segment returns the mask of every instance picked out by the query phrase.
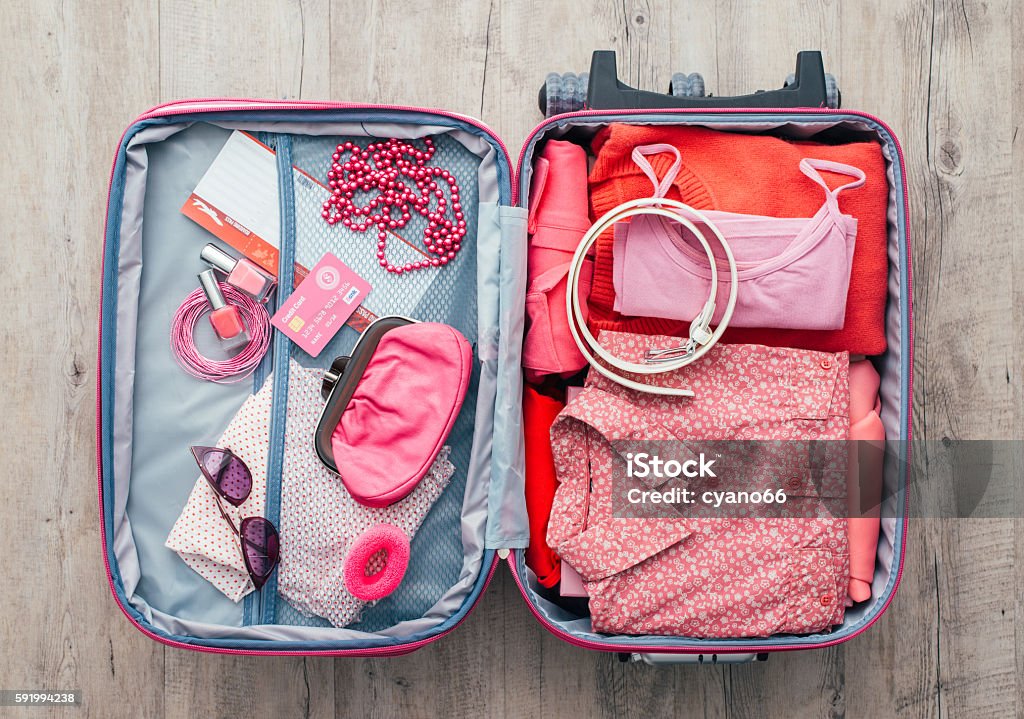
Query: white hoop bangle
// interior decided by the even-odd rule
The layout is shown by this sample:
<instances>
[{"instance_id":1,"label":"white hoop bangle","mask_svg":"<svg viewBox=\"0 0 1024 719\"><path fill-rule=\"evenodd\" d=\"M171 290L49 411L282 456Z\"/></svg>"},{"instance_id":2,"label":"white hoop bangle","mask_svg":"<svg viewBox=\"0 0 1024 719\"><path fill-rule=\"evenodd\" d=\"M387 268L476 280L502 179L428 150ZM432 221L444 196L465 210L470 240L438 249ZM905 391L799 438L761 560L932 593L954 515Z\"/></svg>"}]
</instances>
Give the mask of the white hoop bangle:
<instances>
[{"instance_id":1,"label":"white hoop bangle","mask_svg":"<svg viewBox=\"0 0 1024 719\"><path fill-rule=\"evenodd\" d=\"M600 374L625 387L652 394L693 397L693 390L645 384L622 376L609 368L640 375L652 375L674 371L699 359L717 342L727 327L735 306L738 287L737 266L731 248L717 227L699 211L680 202L664 198L651 197L629 201L614 208L603 216L584 234L572 258L567 277L566 305L570 331L582 355ZM638 215L656 215L680 224L697 238L707 254L711 269L711 286L708 298L701 311L691 322L688 341L677 347L648 350L643 363L622 360L600 346L583 321L579 289L580 271L587 254L600 235L617 223ZM723 249L729 266L730 284L729 298L721 319L714 330L710 330L718 287L718 260L704 235L685 215L692 215L710 229Z\"/></svg>"}]
</instances>

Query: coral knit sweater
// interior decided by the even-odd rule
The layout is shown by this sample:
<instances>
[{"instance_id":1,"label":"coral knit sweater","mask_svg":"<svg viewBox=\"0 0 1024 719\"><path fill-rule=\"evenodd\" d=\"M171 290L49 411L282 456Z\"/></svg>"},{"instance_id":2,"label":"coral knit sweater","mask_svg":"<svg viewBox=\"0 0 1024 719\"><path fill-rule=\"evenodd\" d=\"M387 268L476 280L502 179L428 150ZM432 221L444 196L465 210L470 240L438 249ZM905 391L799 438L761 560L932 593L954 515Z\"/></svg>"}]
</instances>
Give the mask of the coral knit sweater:
<instances>
[{"instance_id":1,"label":"coral knit sweater","mask_svg":"<svg viewBox=\"0 0 1024 719\"><path fill-rule=\"evenodd\" d=\"M871 355L885 352L884 314L887 295L887 213L889 188L880 144L868 141L836 145L786 140L771 136L721 132L697 126L636 126L613 123L595 137L592 147L596 159L588 179L592 214L595 219L622 202L652 195L651 183L630 157L635 146L667 142L681 149L682 165L668 197L702 210L717 210L777 217L812 217L822 205L821 188L805 180L797 166L804 156L854 165L866 173L866 184L855 192L840 194L840 209L859 221L843 329L820 331L762 328L728 328L722 342L760 344ZM646 334L687 335L689 323L656 318L623 316L613 310L612 252L613 236L609 230L597 242L588 324L594 332L605 329ZM665 153L649 157L658 177L664 176L674 159ZM831 188L849 179L823 173Z\"/></svg>"}]
</instances>

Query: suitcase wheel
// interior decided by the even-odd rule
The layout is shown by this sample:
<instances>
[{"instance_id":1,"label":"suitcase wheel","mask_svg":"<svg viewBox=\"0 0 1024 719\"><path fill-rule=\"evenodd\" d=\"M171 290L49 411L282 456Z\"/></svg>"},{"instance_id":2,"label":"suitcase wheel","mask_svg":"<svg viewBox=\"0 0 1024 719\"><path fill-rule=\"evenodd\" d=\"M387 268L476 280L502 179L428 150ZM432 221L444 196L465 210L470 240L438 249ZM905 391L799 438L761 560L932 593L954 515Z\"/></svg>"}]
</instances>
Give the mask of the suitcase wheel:
<instances>
[{"instance_id":1,"label":"suitcase wheel","mask_svg":"<svg viewBox=\"0 0 1024 719\"><path fill-rule=\"evenodd\" d=\"M541 89L538 96L538 105L541 111L547 117L569 112L575 112L583 109L586 103L589 73L568 73L560 74L552 72L548 74L544 85Z\"/></svg>"},{"instance_id":2,"label":"suitcase wheel","mask_svg":"<svg viewBox=\"0 0 1024 719\"><path fill-rule=\"evenodd\" d=\"M684 73L674 73L671 80L668 94L677 97L705 97L705 84L703 76L699 73L692 73L688 75Z\"/></svg>"},{"instance_id":3,"label":"suitcase wheel","mask_svg":"<svg viewBox=\"0 0 1024 719\"><path fill-rule=\"evenodd\" d=\"M833 109L838 109L841 105L841 95L836 78L830 73L825 73L826 95L826 107ZM795 74L791 73L785 79L784 87L787 87L795 82Z\"/></svg>"}]
</instances>

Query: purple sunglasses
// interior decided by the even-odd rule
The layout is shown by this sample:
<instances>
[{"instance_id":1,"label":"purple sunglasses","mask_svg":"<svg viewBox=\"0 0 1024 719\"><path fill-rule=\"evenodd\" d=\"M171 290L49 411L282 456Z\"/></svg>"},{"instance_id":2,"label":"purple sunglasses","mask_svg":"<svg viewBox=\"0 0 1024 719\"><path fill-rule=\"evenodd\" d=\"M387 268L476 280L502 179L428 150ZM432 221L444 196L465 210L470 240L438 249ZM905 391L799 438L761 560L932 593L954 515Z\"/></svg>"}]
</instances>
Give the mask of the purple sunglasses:
<instances>
[{"instance_id":1,"label":"purple sunglasses","mask_svg":"<svg viewBox=\"0 0 1024 719\"><path fill-rule=\"evenodd\" d=\"M191 450L205 478L214 490L218 508L225 519L239 538L245 565L256 589L261 589L278 563L280 544L278 532L271 522L261 517L247 517L242 520L240 527L236 527L234 522L220 503L221 498L238 508L248 497L252 488L252 475L244 461L228 449L202 446L192 446Z\"/></svg>"}]
</instances>

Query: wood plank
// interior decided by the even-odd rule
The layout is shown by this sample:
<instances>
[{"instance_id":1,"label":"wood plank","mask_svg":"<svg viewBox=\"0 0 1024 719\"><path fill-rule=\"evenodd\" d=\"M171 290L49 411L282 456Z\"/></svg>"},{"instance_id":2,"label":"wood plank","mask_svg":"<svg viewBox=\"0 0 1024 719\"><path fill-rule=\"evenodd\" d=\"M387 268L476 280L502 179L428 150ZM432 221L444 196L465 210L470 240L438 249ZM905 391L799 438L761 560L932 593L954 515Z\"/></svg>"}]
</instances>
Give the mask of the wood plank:
<instances>
[{"instance_id":1,"label":"wood plank","mask_svg":"<svg viewBox=\"0 0 1024 719\"><path fill-rule=\"evenodd\" d=\"M439 108L470 115L479 115L488 53L487 21L492 11L487 3L462 3L455 0L435 0L430 3L371 2L349 1L332 4L331 97L337 100Z\"/></svg>"},{"instance_id":2,"label":"wood plank","mask_svg":"<svg viewBox=\"0 0 1024 719\"><path fill-rule=\"evenodd\" d=\"M329 95L331 8L329 0L293 0L289 2L253 2L249 0L181 0L160 4L159 40L160 96L166 100L194 97L237 97L322 99Z\"/></svg>"},{"instance_id":3,"label":"wood plank","mask_svg":"<svg viewBox=\"0 0 1024 719\"><path fill-rule=\"evenodd\" d=\"M5 688L82 689L84 694L82 717L159 716L162 708L162 649L131 628L111 601L98 542L94 416L96 337L95 310L99 293L99 238L111 152L133 109L148 105L156 96L156 56L150 42L158 21L151 3L142 1L91 7L60 2L6 3L0 6L0 26L7 28L0 52L0 92L6 101L7 144L0 209L4 218L0 262L5 269L4 304L11 310L3 322L0 357L8 379L0 404L5 423L0 442L7 469L4 474L5 515L0 532L8 580L0 584L0 683ZM126 55L137 61L136 71L123 77L109 70Z\"/></svg>"},{"instance_id":4,"label":"wood plank","mask_svg":"<svg viewBox=\"0 0 1024 719\"><path fill-rule=\"evenodd\" d=\"M338 659L335 665L335 684L337 688L336 716L347 716L353 713L374 718L401 717L480 716L496 717L519 716L514 706L509 713L506 691L509 674L505 659L507 644L502 618L501 585L511 581L500 568L499 573L479 604L454 633L411 655L391 658Z\"/></svg>"},{"instance_id":5,"label":"wood plank","mask_svg":"<svg viewBox=\"0 0 1024 719\"><path fill-rule=\"evenodd\" d=\"M719 51L718 47L719 29L718 17L719 3L715 0L701 0L697 2L674 3L672 7L671 25L667 28L671 59L671 70L669 78L659 80L651 89L663 92L667 91L671 73L700 73L704 77L707 93L719 94L721 83L719 68ZM744 92L753 90L749 88Z\"/></svg>"},{"instance_id":6,"label":"wood plank","mask_svg":"<svg viewBox=\"0 0 1024 719\"><path fill-rule=\"evenodd\" d=\"M661 0L645 0L631 3L598 3L588 8L574 3L553 4L533 3L502 4L492 21L499 32L492 32L491 47L496 59L488 66L497 79L486 86L484 118L505 141L515 156L530 130L543 119L536 103L536 95L549 72L589 73L592 51L600 49L616 50L619 78L635 86L665 91L671 74L670 47L672 3ZM557 28L557 33L539 31Z\"/></svg>"},{"instance_id":7,"label":"wood plank","mask_svg":"<svg viewBox=\"0 0 1024 719\"><path fill-rule=\"evenodd\" d=\"M271 716L325 719L336 716L334 702L334 661L328 658L267 657L234 656L203 653L167 648L164 660L163 692L166 697L163 716L169 719L192 719L199 716L221 716L254 717Z\"/></svg>"},{"instance_id":8,"label":"wood plank","mask_svg":"<svg viewBox=\"0 0 1024 719\"><path fill-rule=\"evenodd\" d=\"M1013 334L1005 331L1001 320L1014 312L1012 289L993 282L973 293L970 310L963 301L973 277L997 274L1013 262L1013 239L1010 225L990 225L990 217L1010 217L1012 104L1008 53L979 57L976 48L993 45L1010 46L1008 3L966 6L960 3L936 3L932 9L930 40L931 58L925 119L927 182L922 189L928 244L939 250L915 255L924 296L920 303L927 371L920 406L925 418L925 439L996 439L1010 436L1019 405L1014 408L1006 377L1013 349ZM937 711L954 716L1007 716L1013 712L1016 681L1012 634L1014 574L1013 522L1002 520L937 520L926 522L925 552L933 555L937 623L934 638L936 666L935 684ZM940 348L940 337L955 330L968 335L966 343L948 349ZM975 243L954 240L971 235L978 226L986 226L983 253ZM957 487L937 485L940 477L929 477L930 492L953 493ZM978 354L970 347L986 347Z\"/></svg>"},{"instance_id":9,"label":"wood plank","mask_svg":"<svg viewBox=\"0 0 1024 719\"><path fill-rule=\"evenodd\" d=\"M506 695L515 698L505 704L519 710L506 712L506 716L550 716L625 717L684 716L700 706L703 717L727 717L724 685L730 669L722 667L669 666L651 667L641 663L624 663L614 654L586 652L565 642L543 629L527 608L514 582L509 581L502 596L506 628Z\"/></svg>"},{"instance_id":10,"label":"wood plank","mask_svg":"<svg viewBox=\"0 0 1024 719\"><path fill-rule=\"evenodd\" d=\"M1014 357L1016 361L1008 370L1006 378L1013 395L1012 405L1017 407L1013 437L1024 438L1024 413L1018 409L1024 406L1024 323L1019 322L1020 308L1024 306L1024 283L1020 279L1024 266L1024 214L1024 162L1024 73L1013 71L1013 132L1011 142L1013 177L1011 205L1014 209L1012 221L1016 241L1012 243L1013 257L1010 273L1014 296L1013 307L1017 308L1018 321L1014 321ZM1020 716L1024 711L1024 514L1017 514L1015 521L1014 573L1016 578L1014 618L1014 651L1016 662L1015 710L1013 715ZM1013 14L1011 24L1011 68L1020 68L1024 59L1024 3L1016 2L1013 6ZM1024 477L1024 463L1018 450L1014 477ZM1024 490L1018 482L1015 506L1019 508L1024 497Z\"/></svg>"},{"instance_id":11,"label":"wood plank","mask_svg":"<svg viewBox=\"0 0 1024 719\"><path fill-rule=\"evenodd\" d=\"M794 70L796 53L801 50L822 49L826 72L834 73L842 83L842 64L840 22L841 3L787 1L753 4L735 0L720 0L717 9L717 48L718 76L713 91L720 95L743 95L762 89L768 90L782 87L786 76Z\"/></svg>"}]
</instances>

